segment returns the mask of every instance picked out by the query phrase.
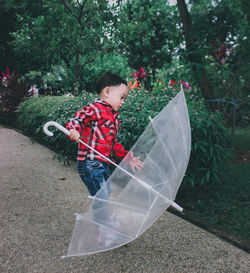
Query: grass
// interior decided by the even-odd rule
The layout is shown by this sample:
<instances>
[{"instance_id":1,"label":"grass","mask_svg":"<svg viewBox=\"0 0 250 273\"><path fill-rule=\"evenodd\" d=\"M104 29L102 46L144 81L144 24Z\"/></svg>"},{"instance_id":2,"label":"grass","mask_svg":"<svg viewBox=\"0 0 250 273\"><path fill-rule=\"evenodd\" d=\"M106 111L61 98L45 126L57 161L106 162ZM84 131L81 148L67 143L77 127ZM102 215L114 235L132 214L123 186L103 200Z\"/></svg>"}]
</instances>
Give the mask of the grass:
<instances>
[{"instance_id":1,"label":"grass","mask_svg":"<svg viewBox=\"0 0 250 273\"><path fill-rule=\"evenodd\" d=\"M220 182L221 183L211 183L202 188L196 189L183 199L183 195L179 202L184 208L189 210L197 216L204 218L213 224L219 225L225 230L240 236L246 239L250 240L250 227L249 214L250 202L249 198L250 194L250 188L249 184L250 180L250 126L244 129L237 128L234 137L233 135L234 154L228 171Z\"/></svg>"}]
</instances>

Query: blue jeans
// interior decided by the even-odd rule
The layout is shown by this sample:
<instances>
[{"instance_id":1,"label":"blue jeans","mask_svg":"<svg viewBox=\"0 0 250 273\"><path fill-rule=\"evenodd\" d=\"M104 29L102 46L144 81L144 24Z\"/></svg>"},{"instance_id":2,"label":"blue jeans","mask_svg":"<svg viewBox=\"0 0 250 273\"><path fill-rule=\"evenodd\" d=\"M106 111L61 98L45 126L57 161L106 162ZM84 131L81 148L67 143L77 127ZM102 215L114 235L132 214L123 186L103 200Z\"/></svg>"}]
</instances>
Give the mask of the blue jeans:
<instances>
[{"instance_id":1,"label":"blue jeans","mask_svg":"<svg viewBox=\"0 0 250 273\"><path fill-rule=\"evenodd\" d=\"M77 161L77 165L79 174L82 180L86 186L90 194L90 195L94 196L99 190L103 185L102 191L98 194L98 198L107 200L111 191L111 185L110 181L106 181L110 175L110 164L106 163L96 160L87 160L81 161ZM106 206L106 202L99 201L97 200L93 200L92 205L95 219L96 218L103 220L107 217Z\"/></svg>"},{"instance_id":2,"label":"blue jeans","mask_svg":"<svg viewBox=\"0 0 250 273\"><path fill-rule=\"evenodd\" d=\"M110 175L110 167L108 163L106 163L96 160L87 160L89 159L82 161L78 161L77 164L79 174L82 180L86 186L90 194L90 195L94 196L109 177ZM108 188L110 194L110 185Z\"/></svg>"}]
</instances>

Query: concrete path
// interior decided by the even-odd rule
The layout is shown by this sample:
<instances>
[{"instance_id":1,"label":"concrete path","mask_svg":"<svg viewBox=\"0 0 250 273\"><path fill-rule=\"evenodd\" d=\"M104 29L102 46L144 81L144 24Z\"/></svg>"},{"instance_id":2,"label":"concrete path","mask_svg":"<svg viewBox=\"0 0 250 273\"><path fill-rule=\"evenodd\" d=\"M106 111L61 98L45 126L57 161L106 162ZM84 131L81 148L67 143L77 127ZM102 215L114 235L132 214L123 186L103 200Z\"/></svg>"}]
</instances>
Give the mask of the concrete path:
<instances>
[{"instance_id":1,"label":"concrete path","mask_svg":"<svg viewBox=\"0 0 250 273\"><path fill-rule=\"evenodd\" d=\"M81 213L87 210L89 203L87 197L88 193L79 178L74 163L69 166L65 166L57 160L53 160L55 153L40 144L32 143L30 139L11 129L0 127L0 215L1 219L0 228L0 273L8 272L15 273L37 272L60 273L66 272L97 273L147 272L194 273L205 272L214 273L218 272L241 273L246 273L250 271L249 254L237 248L194 225L168 212L164 213L154 225L139 238L126 246L106 252L94 255L61 259L60 257L66 254L68 244L70 240L75 221L75 213Z\"/></svg>"}]
</instances>

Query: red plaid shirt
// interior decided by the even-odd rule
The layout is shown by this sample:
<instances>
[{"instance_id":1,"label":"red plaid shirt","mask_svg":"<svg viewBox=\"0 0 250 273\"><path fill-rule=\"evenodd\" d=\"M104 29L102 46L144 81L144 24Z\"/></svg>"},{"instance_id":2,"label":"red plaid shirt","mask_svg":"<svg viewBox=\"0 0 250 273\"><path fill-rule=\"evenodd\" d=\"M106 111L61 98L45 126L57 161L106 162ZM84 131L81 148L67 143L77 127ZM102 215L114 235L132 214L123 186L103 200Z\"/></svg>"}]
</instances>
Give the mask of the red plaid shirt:
<instances>
[{"instance_id":1,"label":"red plaid shirt","mask_svg":"<svg viewBox=\"0 0 250 273\"><path fill-rule=\"evenodd\" d=\"M117 135L120 123L118 119L118 113L112 110L112 107L107 103L97 98L94 103L87 104L82 110L76 112L73 118L72 118L66 123L66 127L68 130L73 129L77 130L81 135L80 139L84 142L105 156L109 158L113 154L117 157L123 158L128 152L125 150L121 144L117 142ZM77 159L82 161L86 159L97 160L109 163L102 157L91 150L81 143L78 143L78 152Z\"/></svg>"}]
</instances>

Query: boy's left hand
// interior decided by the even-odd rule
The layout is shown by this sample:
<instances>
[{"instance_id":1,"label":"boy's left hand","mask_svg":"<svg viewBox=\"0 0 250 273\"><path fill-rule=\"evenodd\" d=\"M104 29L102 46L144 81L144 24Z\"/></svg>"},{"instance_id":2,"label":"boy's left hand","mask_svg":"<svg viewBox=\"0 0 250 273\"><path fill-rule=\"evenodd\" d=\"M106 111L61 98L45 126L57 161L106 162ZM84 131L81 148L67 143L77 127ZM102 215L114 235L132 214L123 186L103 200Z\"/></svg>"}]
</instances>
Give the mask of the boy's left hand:
<instances>
[{"instance_id":1,"label":"boy's left hand","mask_svg":"<svg viewBox=\"0 0 250 273\"><path fill-rule=\"evenodd\" d=\"M140 156L136 157L132 157L129 161L129 163L131 167L133 172L137 171L136 170L136 169L141 170L144 166L143 162L141 161L140 160Z\"/></svg>"}]
</instances>

